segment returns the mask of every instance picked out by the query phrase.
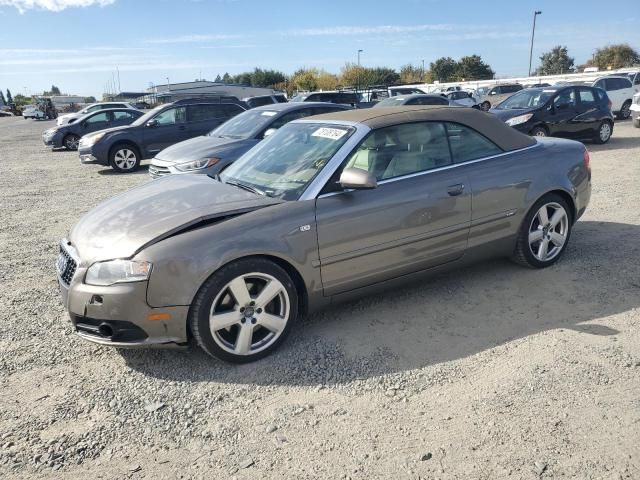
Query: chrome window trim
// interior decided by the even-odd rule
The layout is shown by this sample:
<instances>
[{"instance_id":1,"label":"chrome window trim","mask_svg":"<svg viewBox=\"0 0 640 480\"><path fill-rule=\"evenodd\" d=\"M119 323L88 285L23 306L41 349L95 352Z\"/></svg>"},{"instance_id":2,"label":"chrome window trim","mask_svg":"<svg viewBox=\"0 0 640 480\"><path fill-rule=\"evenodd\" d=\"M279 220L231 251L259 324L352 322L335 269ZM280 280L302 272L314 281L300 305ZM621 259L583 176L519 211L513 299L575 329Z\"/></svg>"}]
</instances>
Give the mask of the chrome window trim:
<instances>
[{"instance_id":1,"label":"chrome window trim","mask_svg":"<svg viewBox=\"0 0 640 480\"><path fill-rule=\"evenodd\" d=\"M444 171L463 166L478 163L512 154L514 154L540 147L543 144L537 141L534 145L529 146L519 149L513 150L490 156L459 163L455 163L442 167L400 176L378 182L378 185L382 185L429 174L437 172ZM316 198L324 198L344 193L354 191L351 189L341 191L328 193L319 196ZM335 170L331 173L333 174ZM330 175L327 180L330 178Z\"/></svg>"}]
</instances>

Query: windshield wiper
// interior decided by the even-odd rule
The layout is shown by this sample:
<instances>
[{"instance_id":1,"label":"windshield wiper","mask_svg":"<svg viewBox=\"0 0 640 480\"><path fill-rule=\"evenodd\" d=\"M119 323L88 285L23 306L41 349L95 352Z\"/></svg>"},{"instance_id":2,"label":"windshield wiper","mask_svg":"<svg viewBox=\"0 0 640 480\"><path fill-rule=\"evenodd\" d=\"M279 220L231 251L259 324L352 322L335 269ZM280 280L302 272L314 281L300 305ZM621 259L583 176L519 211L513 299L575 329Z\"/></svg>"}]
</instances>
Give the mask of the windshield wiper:
<instances>
[{"instance_id":1,"label":"windshield wiper","mask_svg":"<svg viewBox=\"0 0 640 480\"><path fill-rule=\"evenodd\" d=\"M234 181L226 181L224 183L238 187L256 194L263 196L267 196L266 192L263 191L257 188L250 185L244 184L240 182Z\"/></svg>"}]
</instances>

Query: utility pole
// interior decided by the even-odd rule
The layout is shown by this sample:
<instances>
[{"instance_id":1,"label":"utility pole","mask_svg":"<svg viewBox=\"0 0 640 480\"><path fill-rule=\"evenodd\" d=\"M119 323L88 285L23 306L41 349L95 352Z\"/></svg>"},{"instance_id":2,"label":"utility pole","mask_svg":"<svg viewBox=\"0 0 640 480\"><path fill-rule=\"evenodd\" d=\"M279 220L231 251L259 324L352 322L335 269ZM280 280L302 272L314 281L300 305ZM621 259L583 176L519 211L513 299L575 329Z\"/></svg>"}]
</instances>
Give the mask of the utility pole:
<instances>
[{"instance_id":1,"label":"utility pole","mask_svg":"<svg viewBox=\"0 0 640 480\"><path fill-rule=\"evenodd\" d=\"M364 50L360 49L358 49L357 54L357 82L356 91L358 92L360 89L360 58L361 52L362 54Z\"/></svg>"},{"instance_id":2,"label":"utility pole","mask_svg":"<svg viewBox=\"0 0 640 480\"><path fill-rule=\"evenodd\" d=\"M120 79L119 68L118 66L117 66L116 68L117 72L118 88L119 92L123 91L121 89Z\"/></svg>"},{"instance_id":3,"label":"utility pole","mask_svg":"<svg viewBox=\"0 0 640 480\"><path fill-rule=\"evenodd\" d=\"M531 76L532 58L533 47L534 41L536 22L536 17L541 14L542 14L542 11L534 11L533 22L532 34L531 39L531 45L530 52L529 67L528 76Z\"/></svg>"},{"instance_id":4,"label":"utility pole","mask_svg":"<svg viewBox=\"0 0 640 480\"><path fill-rule=\"evenodd\" d=\"M422 67L421 78L422 82L425 82L425 61L426 60L422 59Z\"/></svg>"}]
</instances>

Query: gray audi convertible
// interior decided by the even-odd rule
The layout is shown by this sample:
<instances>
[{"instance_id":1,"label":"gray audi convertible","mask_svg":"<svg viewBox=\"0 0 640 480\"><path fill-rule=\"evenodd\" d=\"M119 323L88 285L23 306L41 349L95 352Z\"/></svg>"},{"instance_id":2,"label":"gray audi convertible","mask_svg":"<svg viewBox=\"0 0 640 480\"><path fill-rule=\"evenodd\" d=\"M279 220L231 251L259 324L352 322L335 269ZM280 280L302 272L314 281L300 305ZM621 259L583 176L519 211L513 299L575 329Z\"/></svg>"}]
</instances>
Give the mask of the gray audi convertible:
<instances>
[{"instance_id":1,"label":"gray audi convertible","mask_svg":"<svg viewBox=\"0 0 640 480\"><path fill-rule=\"evenodd\" d=\"M588 152L580 142L552 138L536 139L521 134L490 114L472 109L404 106L331 113L291 122L257 145L219 175L176 175L150 182L104 202L85 215L61 243L57 269L62 296L75 332L90 341L120 347L186 344L192 339L208 354L230 362L247 362L266 356L281 344L300 316L331 303L487 257L506 256L527 267L544 268L559 260L567 246L573 226L588 206L592 186Z\"/></svg>"}]
</instances>

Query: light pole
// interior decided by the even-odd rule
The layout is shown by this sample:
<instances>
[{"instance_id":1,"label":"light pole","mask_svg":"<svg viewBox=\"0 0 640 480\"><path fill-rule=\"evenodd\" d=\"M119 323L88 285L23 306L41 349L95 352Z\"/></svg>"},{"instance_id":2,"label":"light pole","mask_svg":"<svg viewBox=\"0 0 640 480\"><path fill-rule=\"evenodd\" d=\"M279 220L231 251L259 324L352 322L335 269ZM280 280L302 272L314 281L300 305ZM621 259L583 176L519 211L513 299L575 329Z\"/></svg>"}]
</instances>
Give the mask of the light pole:
<instances>
[{"instance_id":1,"label":"light pole","mask_svg":"<svg viewBox=\"0 0 640 480\"><path fill-rule=\"evenodd\" d=\"M528 76L531 76L532 56L534 39L535 34L536 18L538 15L542 14L542 11L534 11L533 24L531 42L530 55Z\"/></svg>"},{"instance_id":2,"label":"light pole","mask_svg":"<svg viewBox=\"0 0 640 480\"><path fill-rule=\"evenodd\" d=\"M357 82L356 91L358 92L360 89L360 57L364 50L360 49L358 49L357 54Z\"/></svg>"}]
</instances>

